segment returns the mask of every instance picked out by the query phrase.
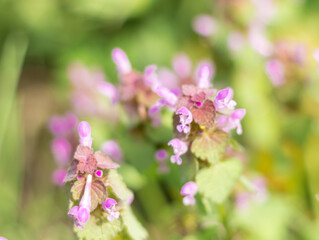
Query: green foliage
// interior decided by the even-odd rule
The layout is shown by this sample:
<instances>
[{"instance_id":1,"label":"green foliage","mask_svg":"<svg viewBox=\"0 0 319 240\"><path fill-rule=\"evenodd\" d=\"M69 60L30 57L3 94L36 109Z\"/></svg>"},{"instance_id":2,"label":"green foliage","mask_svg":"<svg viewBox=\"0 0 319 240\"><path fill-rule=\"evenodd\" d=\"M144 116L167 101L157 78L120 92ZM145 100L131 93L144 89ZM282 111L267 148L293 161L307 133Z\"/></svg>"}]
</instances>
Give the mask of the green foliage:
<instances>
[{"instance_id":1,"label":"green foliage","mask_svg":"<svg viewBox=\"0 0 319 240\"><path fill-rule=\"evenodd\" d=\"M222 156L224 153L229 141L229 137L228 134L220 130L213 130L211 131L205 132L200 136L195 139L192 144L191 149L192 153L198 158L202 160L206 160L212 164L216 163L220 161Z\"/></svg>"},{"instance_id":2,"label":"green foliage","mask_svg":"<svg viewBox=\"0 0 319 240\"><path fill-rule=\"evenodd\" d=\"M118 174L116 170L109 170L105 183L105 185L111 187L111 188L116 196L120 199L125 202L129 200L133 197L133 195L132 191L129 190L123 181L122 177Z\"/></svg>"},{"instance_id":3,"label":"green foliage","mask_svg":"<svg viewBox=\"0 0 319 240\"><path fill-rule=\"evenodd\" d=\"M216 203L221 203L227 198L240 176L242 169L242 165L239 160L234 158L235 159L229 159L223 162L221 162L211 167L204 169L200 170L196 176L196 182L198 186L200 193L205 197Z\"/></svg>"},{"instance_id":4,"label":"green foliage","mask_svg":"<svg viewBox=\"0 0 319 240\"><path fill-rule=\"evenodd\" d=\"M123 222L123 223L126 228L127 232L132 239L135 240L143 240L147 238L148 237L148 233L136 218L133 213L131 208L129 206L125 205L124 205L122 209L121 215Z\"/></svg>"}]
</instances>

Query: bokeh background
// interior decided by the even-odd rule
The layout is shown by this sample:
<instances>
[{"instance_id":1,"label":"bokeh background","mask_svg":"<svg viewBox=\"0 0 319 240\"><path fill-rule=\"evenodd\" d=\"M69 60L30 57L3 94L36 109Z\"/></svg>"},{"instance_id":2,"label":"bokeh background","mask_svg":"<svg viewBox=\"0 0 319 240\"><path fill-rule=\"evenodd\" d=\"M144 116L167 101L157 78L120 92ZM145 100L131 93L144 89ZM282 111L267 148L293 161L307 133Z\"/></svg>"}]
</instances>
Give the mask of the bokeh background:
<instances>
[{"instance_id":1,"label":"bokeh background","mask_svg":"<svg viewBox=\"0 0 319 240\"><path fill-rule=\"evenodd\" d=\"M305 65L289 68L289 81L294 83L281 88L274 88L265 71L266 57L260 55L247 46L235 53L227 49L227 35L235 30L245 32L255 13L251 1L245 0L89 0L53 0L49 1L33 0L0 0L0 215L0 235L11 240L20 239L75 239L71 221L67 218L68 188L55 186L52 182L51 175L55 165L50 148L52 137L47 128L48 121L53 114L62 114L71 109L70 98L71 85L66 71L72 62L80 62L91 68L101 68L110 82L117 83L117 72L109 54L114 47L121 47L128 55L135 69L142 71L149 64L170 67L173 56L181 52L188 54L194 64L202 58L211 59L216 67L215 86L233 88L239 106L248 110L243 122L244 134L237 140L245 147L246 169L257 173L266 179L269 196L266 204L255 206L244 214L233 213L229 217L229 227L234 229L231 239L277 240L286 239L319 239L319 204L316 198L319 188L319 68L311 55L319 44L319 0L274 0L276 12L267 26L266 34L272 43L301 44L306 48ZM182 214L185 209L175 203L169 196L173 195L180 202L178 186L173 184L179 173L177 168L172 167L171 173L162 175L156 174L155 149L144 140L131 145L125 138L125 130L109 131L110 126L101 119L91 119L97 145L109 137L118 138L128 160L121 174L138 196L134 205L137 214L150 233L150 239L228 239L215 235L214 231L198 231L191 212ZM193 19L200 14L209 14L218 21L220 28L214 36L204 37L197 34L192 27ZM91 118L79 117L84 121Z\"/></svg>"}]
</instances>

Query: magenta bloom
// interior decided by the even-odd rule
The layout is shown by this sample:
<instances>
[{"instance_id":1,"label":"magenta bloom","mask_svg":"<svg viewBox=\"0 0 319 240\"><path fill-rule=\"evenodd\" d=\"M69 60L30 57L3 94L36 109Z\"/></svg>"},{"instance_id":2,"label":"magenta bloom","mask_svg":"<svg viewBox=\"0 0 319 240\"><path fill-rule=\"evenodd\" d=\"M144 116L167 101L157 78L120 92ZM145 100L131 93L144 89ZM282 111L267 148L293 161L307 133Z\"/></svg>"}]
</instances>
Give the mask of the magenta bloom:
<instances>
[{"instance_id":1,"label":"magenta bloom","mask_svg":"<svg viewBox=\"0 0 319 240\"><path fill-rule=\"evenodd\" d=\"M190 76L191 72L192 66L191 62L189 58L186 54L181 53L181 54L176 55L173 59L173 68L174 70L180 78L184 79Z\"/></svg>"},{"instance_id":2,"label":"magenta bloom","mask_svg":"<svg viewBox=\"0 0 319 240\"><path fill-rule=\"evenodd\" d=\"M168 172L169 169L167 165L166 161L168 157L168 154L166 150L164 149L159 149L155 154L155 158L159 164L158 168L158 172L163 173Z\"/></svg>"},{"instance_id":3,"label":"magenta bloom","mask_svg":"<svg viewBox=\"0 0 319 240\"><path fill-rule=\"evenodd\" d=\"M55 185L59 186L63 186L64 184L64 178L66 177L67 173L68 172L64 169L59 169L55 170L52 174L52 181Z\"/></svg>"},{"instance_id":4,"label":"magenta bloom","mask_svg":"<svg viewBox=\"0 0 319 240\"><path fill-rule=\"evenodd\" d=\"M226 88L224 89L219 91L214 101L214 105L215 105L217 111L219 111L225 109L233 110L237 104L232 98L233 98L233 90L230 88Z\"/></svg>"},{"instance_id":5,"label":"magenta bloom","mask_svg":"<svg viewBox=\"0 0 319 240\"><path fill-rule=\"evenodd\" d=\"M145 85L150 87L151 89L155 90L159 85L159 81L158 76L156 72L157 66L153 65L149 65L151 66L147 66L144 72L143 78Z\"/></svg>"},{"instance_id":6,"label":"magenta bloom","mask_svg":"<svg viewBox=\"0 0 319 240\"><path fill-rule=\"evenodd\" d=\"M242 134L242 128L241 123L240 121L242 120L246 113L246 110L244 109L237 109L229 116L220 116L218 124L219 126L223 131L228 132L233 129L237 129L237 134Z\"/></svg>"},{"instance_id":7,"label":"magenta bloom","mask_svg":"<svg viewBox=\"0 0 319 240\"><path fill-rule=\"evenodd\" d=\"M63 116L52 116L49 122L49 128L52 134L58 136L65 136L69 134L74 130L78 120L76 116L72 113L67 113Z\"/></svg>"},{"instance_id":8,"label":"magenta bloom","mask_svg":"<svg viewBox=\"0 0 319 240\"><path fill-rule=\"evenodd\" d=\"M276 87L279 87L285 84L286 81L285 76L285 70L284 66L280 61L276 60L271 60L267 62L266 67L266 72L270 79L272 84Z\"/></svg>"},{"instance_id":9,"label":"magenta bloom","mask_svg":"<svg viewBox=\"0 0 319 240\"><path fill-rule=\"evenodd\" d=\"M114 48L112 52L112 58L117 67L117 69L120 75L124 75L130 73L132 70L131 64L127 56L123 50L119 48Z\"/></svg>"},{"instance_id":10,"label":"magenta bloom","mask_svg":"<svg viewBox=\"0 0 319 240\"><path fill-rule=\"evenodd\" d=\"M101 148L104 153L105 153L113 159L117 161L122 161L123 157L123 154L121 149L117 142L113 140L110 140L103 143Z\"/></svg>"},{"instance_id":11,"label":"magenta bloom","mask_svg":"<svg viewBox=\"0 0 319 240\"><path fill-rule=\"evenodd\" d=\"M199 70L199 76L197 84L199 88L210 88L212 86L210 82L210 78L211 78L213 73L211 68L206 64L205 64L201 66Z\"/></svg>"},{"instance_id":12,"label":"magenta bloom","mask_svg":"<svg viewBox=\"0 0 319 240\"><path fill-rule=\"evenodd\" d=\"M118 219L120 214L116 209L116 204L117 204L116 200L112 199L113 198L109 198L107 199L103 202L102 206L105 211L109 213L108 218L107 216L108 221L112 222L114 219Z\"/></svg>"},{"instance_id":13,"label":"magenta bloom","mask_svg":"<svg viewBox=\"0 0 319 240\"><path fill-rule=\"evenodd\" d=\"M0 237L0 240L8 240L6 238L2 237Z\"/></svg>"},{"instance_id":14,"label":"magenta bloom","mask_svg":"<svg viewBox=\"0 0 319 240\"><path fill-rule=\"evenodd\" d=\"M62 166L66 165L69 161L71 157L72 146L71 145L69 141L63 138L55 138L51 143L51 150L53 154L56 161L57 161L58 165Z\"/></svg>"},{"instance_id":15,"label":"magenta bloom","mask_svg":"<svg viewBox=\"0 0 319 240\"><path fill-rule=\"evenodd\" d=\"M180 140L176 138L174 139L172 139L168 144L168 145L173 147L173 150L175 155L172 155L170 159L172 163L177 163L177 165L181 165L182 161L183 160L179 157L182 155L186 153L188 149L187 143Z\"/></svg>"},{"instance_id":16,"label":"magenta bloom","mask_svg":"<svg viewBox=\"0 0 319 240\"><path fill-rule=\"evenodd\" d=\"M90 147L92 146L91 129L91 128L88 122L84 121L83 121L79 123L78 127L78 131L80 138L80 144L86 146Z\"/></svg>"},{"instance_id":17,"label":"magenta bloom","mask_svg":"<svg viewBox=\"0 0 319 240\"><path fill-rule=\"evenodd\" d=\"M163 100L162 103L168 106L174 106L177 102L178 98L177 97L173 92L168 89L164 87L157 87L155 91L162 99Z\"/></svg>"},{"instance_id":18,"label":"magenta bloom","mask_svg":"<svg viewBox=\"0 0 319 240\"><path fill-rule=\"evenodd\" d=\"M195 182L192 181L185 183L181 190L181 195L182 195L186 196L183 199L183 203L185 206L190 205L194 205L196 201L195 200L194 196L195 196L198 190L198 188Z\"/></svg>"},{"instance_id":19,"label":"magenta bloom","mask_svg":"<svg viewBox=\"0 0 319 240\"><path fill-rule=\"evenodd\" d=\"M96 171L95 172L95 177L100 178L103 176L103 171L102 170L98 170Z\"/></svg>"},{"instance_id":20,"label":"magenta bloom","mask_svg":"<svg viewBox=\"0 0 319 240\"><path fill-rule=\"evenodd\" d=\"M190 127L189 125L193 120L192 114L187 108L183 107L176 112L176 114L179 114L180 118L180 123L177 127L178 132L184 132L185 134L189 132L190 131Z\"/></svg>"},{"instance_id":21,"label":"magenta bloom","mask_svg":"<svg viewBox=\"0 0 319 240\"><path fill-rule=\"evenodd\" d=\"M84 227L80 224L86 223L89 219L90 215L91 201L91 192L92 176L90 173L87 177L86 184L85 188L84 193L80 202L79 206L75 206L72 208L71 209L68 214L74 219L74 223L77 224L75 225L82 229Z\"/></svg>"},{"instance_id":22,"label":"magenta bloom","mask_svg":"<svg viewBox=\"0 0 319 240\"><path fill-rule=\"evenodd\" d=\"M112 104L116 104L119 100L119 95L117 90L115 86L112 84L108 82L102 81L98 81L97 83L97 87L100 93L107 97L111 102Z\"/></svg>"},{"instance_id":23,"label":"magenta bloom","mask_svg":"<svg viewBox=\"0 0 319 240\"><path fill-rule=\"evenodd\" d=\"M209 15L201 14L203 15L199 15L194 19L193 24L193 30L200 35L207 37L212 35L216 32L217 28L216 20Z\"/></svg>"}]
</instances>

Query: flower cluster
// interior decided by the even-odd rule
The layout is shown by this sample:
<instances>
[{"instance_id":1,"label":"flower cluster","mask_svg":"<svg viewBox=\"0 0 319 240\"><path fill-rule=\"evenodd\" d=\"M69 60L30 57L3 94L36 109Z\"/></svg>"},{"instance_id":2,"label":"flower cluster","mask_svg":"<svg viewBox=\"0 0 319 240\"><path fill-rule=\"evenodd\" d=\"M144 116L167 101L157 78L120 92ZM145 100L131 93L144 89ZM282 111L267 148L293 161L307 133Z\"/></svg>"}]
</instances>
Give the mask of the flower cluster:
<instances>
[{"instance_id":1,"label":"flower cluster","mask_svg":"<svg viewBox=\"0 0 319 240\"><path fill-rule=\"evenodd\" d=\"M76 126L78 120L76 116L72 113L67 113L63 116L53 116L50 120L48 126L50 131L54 137L51 143L51 150L53 154L56 163L58 167L52 174L52 179L53 183L59 186L63 186L63 180L65 177L67 172L66 169L69 164L71 160L71 156L73 149L73 139Z\"/></svg>"},{"instance_id":2,"label":"flower cluster","mask_svg":"<svg viewBox=\"0 0 319 240\"><path fill-rule=\"evenodd\" d=\"M77 148L72 162L64 181L67 182L72 181L73 183L71 190L72 194L73 207L69 210L69 214L74 220L75 225L82 229L84 224L88 221L92 212L100 205L104 209L107 214L107 220L112 221L118 219L120 214L117 207L117 201L112 198L107 198L108 194L107 192L108 178L107 170L119 168L117 163L113 162L110 157L99 151L94 153L92 146L91 128L88 122L83 121L78 124L78 131L80 139L80 143Z\"/></svg>"}]
</instances>

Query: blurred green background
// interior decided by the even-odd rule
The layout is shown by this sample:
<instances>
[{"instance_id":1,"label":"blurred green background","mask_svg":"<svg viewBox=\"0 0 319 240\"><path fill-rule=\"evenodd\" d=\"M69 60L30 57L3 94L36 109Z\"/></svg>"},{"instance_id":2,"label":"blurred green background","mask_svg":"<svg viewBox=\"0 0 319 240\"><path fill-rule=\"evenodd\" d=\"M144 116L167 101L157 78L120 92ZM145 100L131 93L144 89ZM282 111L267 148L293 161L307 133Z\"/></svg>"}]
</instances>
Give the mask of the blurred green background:
<instances>
[{"instance_id":1,"label":"blurred green background","mask_svg":"<svg viewBox=\"0 0 319 240\"><path fill-rule=\"evenodd\" d=\"M238 0L195 1L191 0L53 0L49 1L33 0L0 0L0 205L0 235L9 239L75 239L72 230L72 225L67 216L67 205L68 189L54 186L51 181L51 173L55 167L50 148L51 136L47 129L47 121L53 114L62 113L70 109L70 84L66 74L70 62L79 61L90 67L101 67L111 82L117 83L116 69L109 54L114 47L121 47L128 55L135 69L142 71L148 63L170 67L173 55L183 51L190 56L194 64L202 58L212 59L216 65L217 73L213 83L219 87L232 86L239 106L248 110L243 122L244 134L238 141L245 147L248 161L246 168L258 172L267 179L270 199L264 206L257 206L245 215L231 215L231 224L238 232L233 239L319 239L319 213L318 202L315 197L319 189L319 70L310 54L319 44L319 0L287 0L275 1L278 6L278 11L267 33L273 41L282 40L304 43L308 49L308 67L304 69L309 82L294 92L299 97L294 100L294 107L290 108L281 97L284 93L272 87L264 70L265 60L248 48L233 56L226 48L223 35L214 39L205 39L194 33L191 23L195 16L202 13L211 14L219 20L226 30L244 26L251 13L238 6L250 1ZM172 216L176 217L186 209L175 206L165 207L165 194L155 195L163 185L172 185L171 191L178 196L178 184L174 186L174 174L181 174L173 167L170 175L156 176L152 160L155 149L143 141L138 146L141 152L127 158L142 157L149 165L125 166L122 174L128 176L129 187L140 193L135 207L150 233L150 239L224 239L213 237L213 233L207 232L201 234L195 231L191 211L173 224L167 221ZM105 135L97 136L98 141L116 134L109 134L107 126L97 120L95 132L105 131ZM117 130L118 137L124 145L124 152L130 153L129 141L125 139L126 130ZM229 12L235 20L230 22L224 8L232 2L238 3ZM143 203L143 197L158 196ZM157 218L158 211L163 211L165 216Z\"/></svg>"}]
</instances>

